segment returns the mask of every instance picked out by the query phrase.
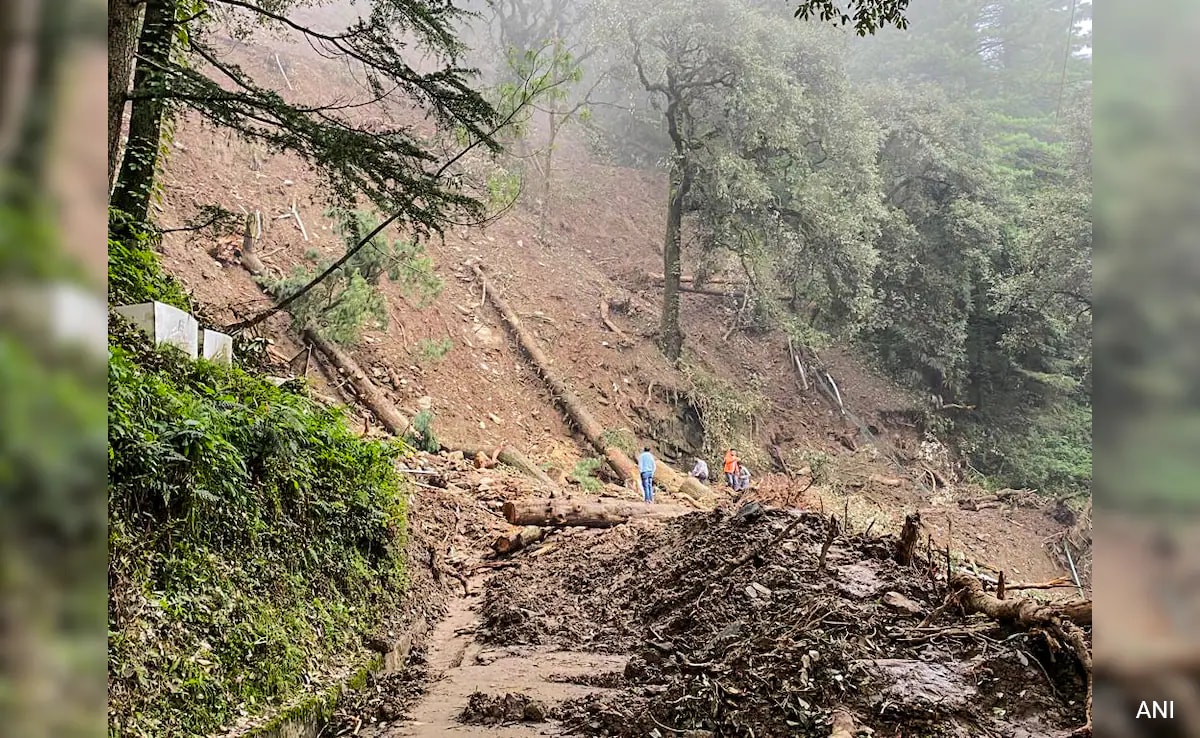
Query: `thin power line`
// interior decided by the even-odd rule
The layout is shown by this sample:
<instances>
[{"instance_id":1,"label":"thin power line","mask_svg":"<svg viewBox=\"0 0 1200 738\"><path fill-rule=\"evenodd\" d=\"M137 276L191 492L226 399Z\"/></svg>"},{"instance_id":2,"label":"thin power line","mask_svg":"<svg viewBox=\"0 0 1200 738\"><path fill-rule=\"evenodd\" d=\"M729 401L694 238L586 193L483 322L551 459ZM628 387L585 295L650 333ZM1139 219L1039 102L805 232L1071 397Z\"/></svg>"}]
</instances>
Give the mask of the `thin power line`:
<instances>
[{"instance_id":1,"label":"thin power line","mask_svg":"<svg viewBox=\"0 0 1200 738\"><path fill-rule=\"evenodd\" d=\"M1071 7L1070 22L1068 26L1065 52L1060 81L1055 119L1057 121L1060 116L1067 72L1071 53L1073 36L1075 28L1075 23L1077 0L1072 0Z\"/></svg>"}]
</instances>

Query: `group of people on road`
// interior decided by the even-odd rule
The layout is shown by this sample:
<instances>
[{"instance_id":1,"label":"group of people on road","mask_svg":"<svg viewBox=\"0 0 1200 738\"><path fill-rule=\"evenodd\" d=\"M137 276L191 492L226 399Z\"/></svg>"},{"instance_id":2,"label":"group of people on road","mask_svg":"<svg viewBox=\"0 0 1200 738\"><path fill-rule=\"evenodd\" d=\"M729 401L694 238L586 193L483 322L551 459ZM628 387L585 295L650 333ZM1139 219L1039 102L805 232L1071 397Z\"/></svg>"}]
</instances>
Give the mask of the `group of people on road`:
<instances>
[{"instance_id":1,"label":"group of people on road","mask_svg":"<svg viewBox=\"0 0 1200 738\"><path fill-rule=\"evenodd\" d=\"M749 489L750 479L750 470L742 463L735 448L730 448L724 457L722 469L728 486L735 492L741 492ZM656 469L656 460L647 445L639 456L639 473L645 502L652 503L654 497L653 482ZM709 482L709 469L705 460L697 457L690 475L703 483Z\"/></svg>"}]
</instances>

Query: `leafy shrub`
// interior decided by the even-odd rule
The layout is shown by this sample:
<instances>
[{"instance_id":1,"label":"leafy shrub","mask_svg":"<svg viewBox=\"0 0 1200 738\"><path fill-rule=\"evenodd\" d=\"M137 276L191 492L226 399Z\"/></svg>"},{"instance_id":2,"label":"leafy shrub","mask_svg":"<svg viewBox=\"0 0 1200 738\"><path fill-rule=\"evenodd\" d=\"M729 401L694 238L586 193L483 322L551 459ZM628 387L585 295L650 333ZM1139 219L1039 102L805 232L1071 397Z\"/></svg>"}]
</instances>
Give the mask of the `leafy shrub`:
<instances>
[{"instance_id":1,"label":"leafy shrub","mask_svg":"<svg viewBox=\"0 0 1200 738\"><path fill-rule=\"evenodd\" d=\"M603 491L603 484L594 475L595 471L604 463L599 459L594 457L588 457L577 462L568 476L572 480L579 484L586 492L597 493Z\"/></svg>"},{"instance_id":2,"label":"leafy shrub","mask_svg":"<svg viewBox=\"0 0 1200 738\"><path fill-rule=\"evenodd\" d=\"M434 453L438 451L440 446L433 429L434 415L431 410L422 410L413 418L412 423L415 433L415 437L411 439L416 447L429 453Z\"/></svg>"},{"instance_id":3,"label":"leafy shrub","mask_svg":"<svg viewBox=\"0 0 1200 738\"><path fill-rule=\"evenodd\" d=\"M767 408L767 403L761 392L754 387L748 390L740 390L722 379L686 361L680 368L690 384L686 397L699 416L704 433L703 455L709 457L722 457L726 448L738 448L744 459L753 464L761 460L752 433L755 418Z\"/></svg>"},{"instance_id":4,"label":"leafy shrub","mask_svg":"<svg viewBox=\"0 0 1200 738\"><path fill-rule=\"evenodd\" d=\"M386 300L378 288L380 280L385 276L420 307L440 295L442 283L434 273L432 262L419 243L391 240L379 234L331 274L290 305L289 311L301 325L311 325L330 340L346 345L357 343L365 327L385 328L388 318ZM376 216L357 211L334 210L327 214L336 220L335 231L343 238L346 249L352 248L379 224ZM292 295L331 265L332 261L319 261L311 250L305 257L315 263L309 268L298 267L286 278L265 283L266 287L280 299Z\"/></svg>"},{"instance_id":5,"label":"leafy shrub","mask_svg":"<svg viewBox=\"0 0 1200 738\"><path fill-rule=\"evenodd\" d=\"M136 330L118 323L111 328L109 373L109 610L110 736L207 735L245 714L255 714L298 694L305 685L361 651L362 636L378 627L384 615L394 611L407 584L404 563L405 502L394 465L400 445L360 439L348 429L341 411L319 407L305 396L234 369L188 359L172 349L154 350Z\"/></svg>"},{"instance_id":6,"label":"leafy shrub","mask_svg":"<svg viewBox=\"0 0 1200 738\"><path fill-rule=\"evenodd\" d=\"M440 339L422 339L418 342L417 347L421 360L430 363L436 363L444 359L453 346L452 340L448 338Z\"/></svg>"},{"instance_id":7,"label":"leafy shrub","mask_svg":"<svg viewBox=\"0 0 1200 738\"><path fill-rule=\"evenodd\" d=\"M993 485L1022 488L1033 488L1057 496L1083 494L1090 491L1092 476L1091 408L1080 403L1045 410L1024 427L1016 428L997 423L969 425L963 431L962 449Z\"/></svg>"},{"instance_id":8,"label":"leafy shrub","mask_svg":"<svg viewBox=\"0 0 1200 738\"><path fill-rule=\"evenodd\" d=\"M629 430L623 428L621 429L607 429L602 432L602 439L606 445L616 447L632 458L637 456L637 440Z\"/></svg>"},{"instance_id":9,"label":"leafy shrub","mask_svg":"<svg viewBox=\"0 0 1200 738\"><path fill-rule=\"evenodd\" d=\"M108 263L108 288L110 304L120 305L156 301L171 305L186 311L192 311L191 300L178 281L163 272L155 250L160 236L149 227L135 222L127 214L114 209L109 211Z\"/></svg>"}]
</instances>

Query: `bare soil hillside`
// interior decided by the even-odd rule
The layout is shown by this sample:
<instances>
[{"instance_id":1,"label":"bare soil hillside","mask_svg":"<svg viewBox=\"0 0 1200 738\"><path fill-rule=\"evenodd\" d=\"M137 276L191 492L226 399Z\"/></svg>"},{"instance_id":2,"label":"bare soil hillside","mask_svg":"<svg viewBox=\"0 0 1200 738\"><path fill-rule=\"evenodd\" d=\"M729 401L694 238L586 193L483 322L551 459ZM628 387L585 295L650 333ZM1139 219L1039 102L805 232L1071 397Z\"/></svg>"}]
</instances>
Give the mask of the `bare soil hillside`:
<instances>
[{"instance_id":1,"label":"bare soil hillside","mask_svg":"<svg viewBox=\"0 0 1200 738\"><path fill-rule=\"evenodd\" d=\"M698 446L695 414L679 399L689 385L655 348L660 296L650 274L662 272L660 248L665 181L660 172L634 170L596 162L580 142L567 140L559 154L548 239L539 242L533 208L522 203L482 227L456 226L426 245L446 286L438 300L418 311L392 285L384 285L391 320L385 330L369 331L354 352L359 362L401 409L432 408L438 436L474 446L515 445L536 461L568 469L588 452L573 438L538 376L531 370L463 262L479 259L564 377L605 428L627 431L677 465L691 465L683 453ZM950 542L969 559L1014 571L1022 578L1048 578L1063 572L1042 545L1064 526L1040 504L971 506L959 503L986 493L953 479L944 467L942 483L924 468L941 462L921 458L920 439L902 416L915 407L914 398L874 372L850 350L835 348L822 353L849 409L879 438L879 446L863 445L857 428L816 392L801 393L788 360L786 338L776 332L753 336L727 330L733 307L718 297L686 294L682 319L692 360L742 392L758 391L767 401L766 410L755 418L756 494L768 502L848 510L857 524L896 531L905 511L921 509L936 546ZM186 116L177 122L156 217L166 229L194 221L201 206L217 204L236 212L261 213L264 227L257 250L270 271L280 276L305 263L307 252L334 259L345 248L334 233L317 176L295 157L264 151ZM183 280L217 323L231 323L269 305L261 288L229 257L241 236L182 230L166 233L163 246L167 268ZM227 42L232 59L292 100L354 99L357 83L345 68L284 41ZM404 103L350 109L347 116L406 122L431 135L431 125ZM302 350L285 317L275 317L265 330L281 356ZM777 445L795 473L815 459L824 469L794 476L772 475L767 448ZM440 360L423 354L421 341L450 338L454 345ZM352 398L335 381L314 369L309 373L321 392ZM601 301L615 297L622 307L611 314L620 336L601 320Z\"/></svg>"}]
</instances>

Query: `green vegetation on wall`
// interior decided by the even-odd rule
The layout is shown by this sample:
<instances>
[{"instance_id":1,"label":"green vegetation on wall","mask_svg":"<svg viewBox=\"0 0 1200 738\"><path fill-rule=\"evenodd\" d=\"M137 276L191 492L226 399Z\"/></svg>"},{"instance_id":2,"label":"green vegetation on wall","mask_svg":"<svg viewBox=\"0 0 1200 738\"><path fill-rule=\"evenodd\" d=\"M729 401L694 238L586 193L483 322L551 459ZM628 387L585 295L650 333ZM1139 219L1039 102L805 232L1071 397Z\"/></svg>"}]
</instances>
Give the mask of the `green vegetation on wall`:
<instances>
[{"instance_id":1,"label":"green vegetation on wall","mask_svg":"<svg viewBox=\"0 0 1200 738\"><path fill-rule=\"evenodd\" d=\"M188 359L172 350L155 350L132 328L116 325L110 350L109 383L110 722L115 736L205 735L247 712L253 715L298 693L304 685L361 650L362 639L397 602L405 588L404 550L405 500L393 465L399 446L360 439L349 430L340 411L320 407L307 398L242 372Z\"/></svg>"},{"instance_id":2,"label":"green vegetation on wall","mask_svg":"<svg viewBox=\"0 0 1200 738\"><path fill-rule=\"evenodd\" d=\"M172 348L155 349L143 334L110 313L108 430L109 516L109 684L110 736L208 735L244 715L261 715L304 694L307 688L364 659L363 636L376 630L386 615L395 611L406 588L404 541L406 501L394 464L404 445L359 439L348 427L342 411L322 407L308 398L299 382L278 387L243 370L190 359ZM162 273L144 230L118 218L109 239L112 301L163 300L184 308L188 301L178 284Z\"/></svg>"},{"instance_id":3,"label":"green vegetation on wall","mask_svg":"<svg viewBox=\"0 0 1200 738\"><path fill-rule=\"evenodd\" d=\"M108 256L108 291L110 304L123 305L154 301L165 303L187 311L191 311L191 300L178 282L162 271L158 255L154 250L159 237L151 228L136 222L120 210L110 209L109 216Z\"/></svg>"}]
</instances>

